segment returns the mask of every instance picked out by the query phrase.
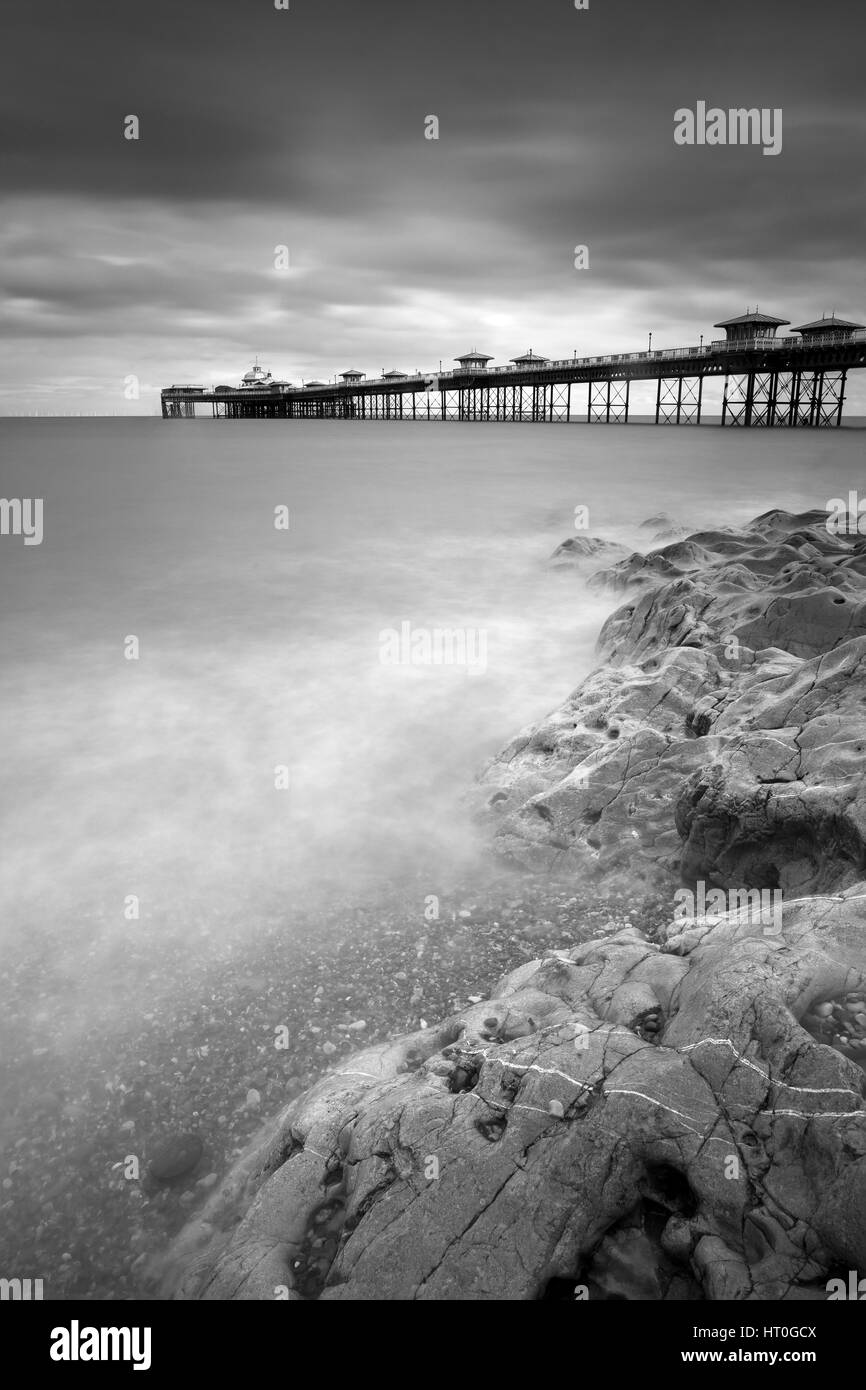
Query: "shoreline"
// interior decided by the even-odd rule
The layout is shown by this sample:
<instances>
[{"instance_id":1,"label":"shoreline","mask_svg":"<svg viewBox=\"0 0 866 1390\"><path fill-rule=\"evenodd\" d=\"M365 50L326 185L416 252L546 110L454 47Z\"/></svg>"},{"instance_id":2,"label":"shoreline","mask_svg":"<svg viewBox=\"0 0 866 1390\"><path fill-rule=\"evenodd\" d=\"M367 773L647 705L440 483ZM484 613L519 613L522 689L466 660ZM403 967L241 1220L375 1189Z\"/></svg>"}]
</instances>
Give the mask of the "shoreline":
<instances>
[{"instance_id":1,"label":"shoreline","mask_svg":"<svg viewBox=\"0 0 866 1390\"><path fill-rule=\"evenodd\" d=\"M153 1298L147 1269L254 1139L264 1117L315 1084L358 1045L378 1043L451 1013L541 948L578 943L647 911L642 898L610 905L579 898L574 888L505 869L500 883L455 882L440 898L440 920L425 921L423 887L387 890L382 898L309 911L302 930L295 921L286 943L277 924L235 963L230 949L213 962L194 999L178 997L139 1031L116 1034L113 1066L105 1077L102 1037L62 1066L48 1057L17 1106L6 1189L0 1201L4 1266L45 1271L45 1299L107 1300ZM194 1169L174 1183L158 1184L146 1175L150 1155L160 1143L190 1131L199 1137L205 1149ZM141 1158L142 1181L127 1180L122 1169L128 1154ZM289 1028L289 1048L278 1052L273 1044L276 1027ZM349 1030L361 1019L365 1030Z\"/></svg>"},{"instance_id":2,"label":"shoreline","mask_svg":"<svg viewBox=\"0 0 866 1390\"><path fill-rule=\"evenodd\" d=\"M563 871L602 901L625 880L658 894L683 882L737 891L782 890L769 928L747 908L688 918L670 908L660 923L642 908L571 946L557 933L531 958L430 1026L363 1048L274 1117L150 1272L163 1297L269 1299L825 1298L823 1280L845 1262L866 1263L863 1233L848 1214L866 1194L856 1158L866 1144L866 921L866 814L858 803L865 729L860 697L866 661L866 545L829 535L826 513L770 511L744 526L697 533L616 561L594 581L625 597L598 638L601 663L548 719L518 735L480 775L500 854L549 878Z\"/></svg>"}]
</instances>

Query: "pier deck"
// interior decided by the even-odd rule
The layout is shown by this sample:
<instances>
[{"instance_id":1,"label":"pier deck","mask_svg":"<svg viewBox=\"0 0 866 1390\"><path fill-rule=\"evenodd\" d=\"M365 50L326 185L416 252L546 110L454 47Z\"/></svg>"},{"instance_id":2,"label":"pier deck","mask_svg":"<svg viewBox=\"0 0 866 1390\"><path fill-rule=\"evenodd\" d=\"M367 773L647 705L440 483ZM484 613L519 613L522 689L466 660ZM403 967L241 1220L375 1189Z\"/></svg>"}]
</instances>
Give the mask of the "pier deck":
<instances>
[{"instance_id":1,"label":"pier deck","mask_svg":"<svg viewBox=\"0 0 866 1390\"><path fill-rule=\"evenodd\" d=\"M860 330L841 340L835 333L803 339L794 335L750 343L714 342L710 345L548 361L533 365L478 368L302 387L279 385L236 389L175 386L162 389L162 415L167 418L193 418L198 406L210 406L214 418L317 418L365 420L423 420L628 423L631 382L656 380L655 423L702 423L704 381L724 378L721 425L760 426L840 426L848 371L866 368L866 331Z\"/></svg>"}]
</instances>

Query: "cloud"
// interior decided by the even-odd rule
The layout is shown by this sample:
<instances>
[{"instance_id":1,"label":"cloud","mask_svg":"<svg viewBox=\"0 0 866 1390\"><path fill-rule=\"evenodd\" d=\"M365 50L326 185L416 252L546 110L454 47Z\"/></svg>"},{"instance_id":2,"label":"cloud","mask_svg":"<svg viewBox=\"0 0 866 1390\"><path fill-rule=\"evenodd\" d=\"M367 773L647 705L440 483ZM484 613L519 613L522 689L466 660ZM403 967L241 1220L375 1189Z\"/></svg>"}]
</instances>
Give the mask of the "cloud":
<instances>
[{"instance_id":1,"label":"cloud","mask_svg":"<svg viewBox=\"0 0 866 1390\"><path fill-rule=\"evenodd\" d=\"M549 0L443 0L435 12L390 1L316 0L279 13L262 0L222 0L185 4L49 0L12 16L0 87L0 128L5 132L1 294L3 409L41 409L47 394L60 409L155 410L157 386L179 379L235 380L257 350L282 377L331 376L351 361L376 372L383 364L430 367L478 338L500 361L531 344L549 354L637 348L651 329L661 344L686 343L754 300L797 323L830 308L859 319L866 310L860 261L863 185L856 46L860 20L841 0L826 0L819 31L806 4L767 1L758 14L741 0L699 15L684 1L601 0L584 13ZM723 105L773 104L784 107L784 153L769 160L756 148L682 148L672 143L673 111L700 98ZM131 371L152 385L139 404L118 402L118 384ZM123 140L122 118L133 111L142 120L139 142ZM574 246L590 246L590 271L574 271ZM424 140L424 117L440 116L440 141ZM290 249L289 273L274 270L275 246Z\"/></svg>"}]
</instances>

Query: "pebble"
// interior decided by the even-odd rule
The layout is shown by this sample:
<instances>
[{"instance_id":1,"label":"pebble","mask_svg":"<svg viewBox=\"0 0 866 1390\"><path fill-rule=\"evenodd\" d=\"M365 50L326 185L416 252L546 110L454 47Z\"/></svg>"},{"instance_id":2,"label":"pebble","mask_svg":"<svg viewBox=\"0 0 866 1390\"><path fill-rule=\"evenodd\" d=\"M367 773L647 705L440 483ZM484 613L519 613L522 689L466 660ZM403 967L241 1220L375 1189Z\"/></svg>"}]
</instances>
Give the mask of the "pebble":
<instances>
[{"instance_id":1,"label":"pebble","mask_svg":"<svg viewBox=\"0 0 866 1390\"><path fill-rule=\"evenodd\" d=\"M162 1141L155 1148L150 1159L149 1172L154 1179L160 1182L170 1182L190 1171L198 1164L203 1152L203 1145L198 1136L191 1134L181 1134Z\"/></svg>"},{"instance_id":2,"label":"pebble","mask_svg":"<svg viewBox=\"0 0 866 1390\"><path fill-rule=\"evenodd\" d=\"M367 1025L366 1020L361 1019L347 1025L348 1031L362 1031L366 1029Z\"/></svg>"},{"instance_id":3,"label":"pebble","mask_svg":"<svg viewBox=\"0 0 866 1390\"><path fill-rule=\"evenodd\" d=\"M249 1109L257 1109L261 1104L261 1093L256 1089L252 1088L248 1090L245 1101L245 1107Z\"/></svg>"},{"instance_id":4,"label":"pebble","mask_svg":"<svg viewBox=\"0 0 866 1390\"><path fill-rule=\"evenodd\" d=\"M337 1052L337 1048L336 1045L330 1042L325 1042L323 1045L322 1050L324 1054L330 1056Z\"/></svg>"}]
</instances>

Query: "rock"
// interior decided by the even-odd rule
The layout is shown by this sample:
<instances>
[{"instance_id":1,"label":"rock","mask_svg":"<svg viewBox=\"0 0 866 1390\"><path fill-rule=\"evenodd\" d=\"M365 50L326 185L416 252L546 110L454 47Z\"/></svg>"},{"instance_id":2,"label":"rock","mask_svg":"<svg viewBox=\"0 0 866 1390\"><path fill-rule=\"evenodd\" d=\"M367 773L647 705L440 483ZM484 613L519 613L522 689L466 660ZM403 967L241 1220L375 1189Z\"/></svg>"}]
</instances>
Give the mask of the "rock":
<instances>
[{"instance_id":1,"label":"rock","mask_svg":"<svg viewBox=\"0 0 866 1390\"><path fill-rule=\"evenodd\" d=\"M271 1300L275 1285L288 1284L293 1300L536 1300L553 1284L587 1284L591 1297L775 1300L826 1298L826 1281L839 1268L866 1268L866 1118L863 1069L801 1026L821 1002L841 1000L866 984L866 881L841 894L801 899L784 907L781 937L769 937L736 912L696 931L675 920L651 942L636 927L518 967L497 984L492 997L419 1034L365 1049L289 1105L267 1127L177 1240L164 1261L161 1297ZM655 995L665 1041L653 1044L621 1020L641 1003L627 993L635 984ZM480 1021L511 1016L536 1020L534 1033L506 1042L478 1038ZM423 1177L432 1154L440 1160L436 1182ZM403 1071L410 1053L420 1061L415 1071Z\"/></svg>"},{"instance_id":2,"label":"rock","mask_svg":"<svg viewBox=\"0 0 866 1390\"><path fill-rule=\"evenodd\" d=\"M172 1182L190 1172L196 1167L203 1154L203 1144L196 1134L179 1134L168 1138L157 1144L151 1155L149 1165L149 1173L157 1182L164 1183Z\"/></svg>"},{"instance_id":3,"label":"rock","mask_svg":"<svg viewBox=\"0 0 866 1390\"><path fill-rule=\"evenodd\" d=\"M251 1088L247 1092L244 1105L244 1109L258 1109L261 1104L261 1095L258 1089Z\"/></svg>"},{"instance_id":4,"label":"rock","mask_svg":"<svg viewBox=\"0 0 866 1390\"><path fill-rule=\"evenodd\" d=\"M367 1026L366 1020L360 1019L362 1020L357 1020L347 1025L347 1030L350 1031L360 1032L365 1030Z\"/></svg>"},{"instance_id":5,"label":"rock","mask_svg":"<svg viewBox=\"0 0 866 1390\"><path fill-rule=\"evenodd\" d=\"M564 541L551 555L549 563L552 568L572 568L584 565L588 561L597 561L603 557L607 560L612 560L618 557L624 557L627 553L626 547L618 543L595 537L574 536Z\"/></svg>"},{"instance_id":6,"label":"rock","mask_svg":"<svg viewBox=\"0 0 866 1390\"><path fill-rule=\"evenodd\" d=\"M644 590L609 617L598 643L603 662L550 717L522 733L486 766L479 779L478 814L489 823L499 854L525 867L574 873L606 893L623 885L655 892L700 879L723 888L777 888L789 896L844 889L866 872L866 784L861 777L866 741L866 710L861 692L866 672L866 546L827 532L825 512L761 516L741 532L702 532L655 552L621 562L607 579L616 588L640 579Z\"/></svg>"},{"instance_id":7,"label":"rock","mask_svg":"<svg viewBox=\"0 0 866 1390\"><path fill-rule=\"evenodd\" d=\"M338 1049L337 1049L336 1045L326 1040L322 1047L322 1050L325 1055L330 1056L336 1053Z\"/></svg>"}]
</instances>

